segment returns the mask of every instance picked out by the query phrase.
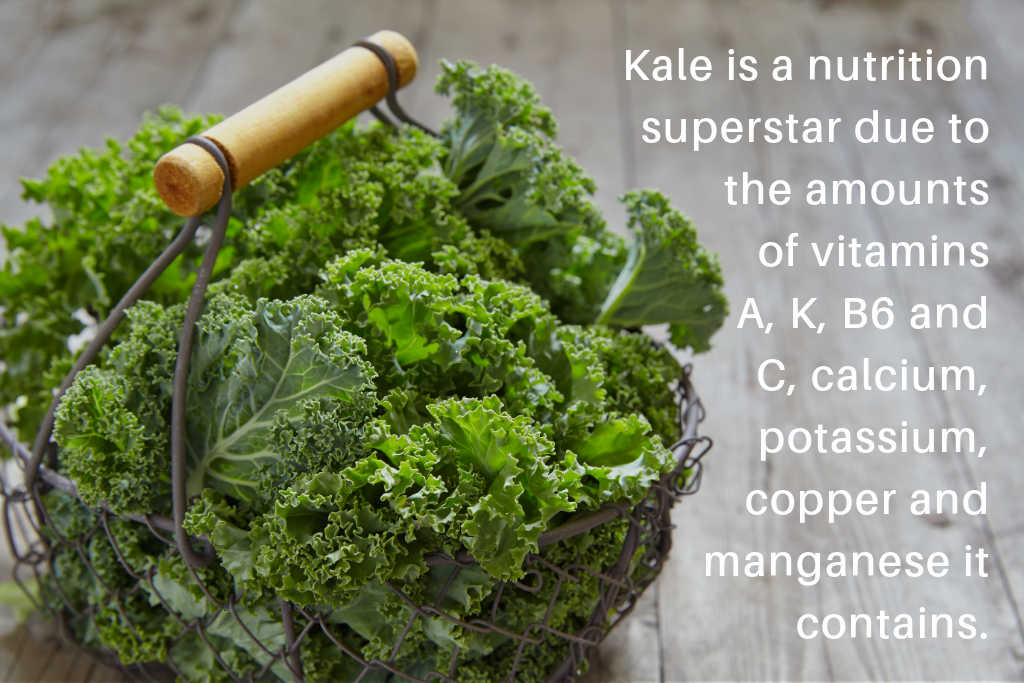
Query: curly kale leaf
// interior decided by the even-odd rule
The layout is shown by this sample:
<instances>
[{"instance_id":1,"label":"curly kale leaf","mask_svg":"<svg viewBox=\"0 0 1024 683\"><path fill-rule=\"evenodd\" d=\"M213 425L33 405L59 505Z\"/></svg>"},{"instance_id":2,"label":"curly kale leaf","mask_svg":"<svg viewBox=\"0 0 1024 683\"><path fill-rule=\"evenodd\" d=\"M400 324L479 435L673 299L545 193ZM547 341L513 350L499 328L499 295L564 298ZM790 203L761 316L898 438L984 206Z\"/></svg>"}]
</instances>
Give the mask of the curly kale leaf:
<instances>
[{"instance_id":1,"label":"curly kale leaf","mask_svg":"<svg viewBox=\"0 0 1024 683\"><path fill-rule=\"evenodd\" d=\"M697 241L696 232L688 220L671 207L667 198L656 191L634 191L623 197L629 216L629 227L636 232L629 254L628 262L609 292L598 319L600 323L629 328L650 324L669 323L672 343L681 348L691 347L696 353L710 349L710 337L723 323L728 311L726 298L721 290L723 282L719 263Z\"/></svg>"},{"instance_id":2,"label":"curly kale leaf","mask_svg":"<svg viewBox=\"0 0 1024 683\"><path fill-rule=\"evenodd\" d=\"M486 280L473 276L458 277L431 272L417 264L382 259L368 250L355 250L328 265L319 294L334 304L345 320L347 328L367 340L370 358L379 374L378 385L384 389L404 388L411 395L427 392L435 396L498 394L509 409L518 414L554 410L561 398L551 381L535 365L524 344L513 338L512 328L532 327L539 319L550 316L539 298L523 286Z\"/></svg>"},{"instance_id":3,"label":"curly kale leaf","mask_svg":"<svg viewBox=\"0 0 1024 683\"><path fill-rule=\"evenodd\" d=\"M280 681L293 680L288 667L276 654L284 649L286 642L285 628L276 609L277 605L276 601L272 601L267 605L229 609L224 609L206 626L207 632L241 651L234 656L243 663L251 659L261 668L269 666L269 671Z\"/></svg>"},{"instance_id":4,"label":"curly kale leaf","mask_svg":"<svg viewBox=\"0 0 1024 683\"><path fill-rule=\"evenodd\" d=\"M446 173L458 183L484 162L491 150L496 136L505 126L513 126L550 137L556 136L557 125L549 109L541 105L535 89L530 83L510 72L497 66L481 69L471 62L461 61L455 63L441 61L442 72L435 87L438 93L452 96L452 104L457 113L457 119L446 126L445 134L450 152L445 164Z\"/></svg>"},{"instance_id":5,"label":"curly kale leaf","mask_svg":"<svg viewBox=\"0 0 1024 683\"><path fill-rule=\"evenodd\" d=\"M489 277L513 277L522 273L522 263L508 245L488 234L478 234L451 205L459 191L440 169L445 145L419 130L407 128L397 132L379 124L359 129L348 123L290 162L281 182L288 190L276 203L268 203L235 239L241 252L249 257L237 263L221 282L214 283L213 290L243 293L253 300L263 296L287 298L313 290L319 270L336 255L359 249L381 250L392 258L423 262L428 268L444 272L477 273Z\"/></svg>"},{"instance_id":6,"label":"curly kale leaf","mask_svg":"<svg viewBox=\"0 0 1024 683\"><path fill-rule=\"evenodd\" d=\"M253 308L238 297L217 296L210 300L198 325L189 381L188 443L190 496L210 485L246 502L271 494L276 481L288 472L315 469L358 456L361 424L375 408L373 370L364 359L366 342L342 330L341 321L324 301L307 295L287 302L261 300ZM183 307L167 309L148 303L133 312L127 339L110 353L107 363L82 371L60 404L55 431L61 468L77 482L82 498L94 506L106 501L117 512L146 512L166 507L169 496L169 437L170 387Z\"/></svg>"},{"instance_id":7,"label":"curly kale leaf","mask_svg":"<svg viewBox=\"0 0 1024 683\"><path fill-rule=\"evenodd\" d=\"M625 195L631 226L637 233L628 253L621 238L607 231L602 217L589 201L595 183L553 141L555 130L531 85L500 67L480 68L469 62L445 63L436 89L451 95L456 115L442 130L448 149L443 168L460 192L453 204L474 226L486 230L510 244L528 265L524 278L551 303L553 309L564 321L576 323L598 323L627 328L669 322L673 344L700 352L708 349L710 336L720 327L727 312L719 264L698 245L693 227L657 192L636 192Z\"/></svg>"},{"instance_id":8,"label":"curly kale leaf","mask_svg":"<svg viewBox=\"0 0 1024 683\"><path fill-rule=\"evenodd\" d=\"M193 499L186 513L184 527L190 535L207 538L216 551L220 566L231 576L238 594L258 594L262 587L256 577L253 556L253 547L248 528L248 518L234 505L225 499L224 493L213 489L205 489L199 497Z\"/></svg>"},{"instance_id":9,"label":"curly kale leaf","mask_svg":"<svg viewBox=\"0 0 1024 683\"><path fill-rule=\"evenodd\" d=\"M286 302L260 300L251 314L203 321L200 326L189 414L190 458L188 491L193 496L207 486L214 486L243 501L258 497L263 478L289 456L305 459L304 446L325 441L305 430L322 431L323 422L337 416L339 422L334 428L358 426L359 418L368 414L374 405L372 368L361 358L366 349L364 341L342 330L341 321L322 299L305 296ZM209 373L216 381L203 381Z\"/></svg>"},{"instance_id":10,"label":"curly kale leaf","mask_svg":"<svg viewBox=\"0 0 1024 683\"><path fill-rule=\"evenodd\" d=\"M190 135L197 134L217 120L213 117L186 118L172 107L145 117L137 133L125 144L109 139L100 150L85 150L54 162L42 180L23 180L24 199L49 206L53 218L31 219L23 227L1 226L8 253L0 260L0 355L6 366L0 374L0 405L12 404L21 396L29 397L31 404L17 414L17 424L24 439L36 429L49 400L46 374L54 363L70 357L68 338L85 330L89 317L102 317L164 248L170 236L180 228L181 220L162 204L152 184L152 167L158 157ZM197 245L186 250L168 274L154 285L149 296L165 302L181 300L190 287L189 274L194 273L201 250Z\"/></svg>"},{"instance_id":11,"label":"curly kale leaf","mask_svg":"<svg viewBox=\"0 0 1024 683\"><path fill-rule=\"evenodd\" d=\"M238 680L254 680L266 683L272 681L289 679L275 676L273 672L262 677L256 675L264 668L252 658L232 640L207 633L204 638L194 631L187 631L168 651L168 662L172 663L180 672L183 679L193 683L232 683Z\"/></svg>"},{"instance_id":12,"label":"curly kale leaf","mask_svg":"<svg viewBox=\"0 0 1024 683\"><path fill-rule=\"evenodd\" d=\"M377 349L377 366L396 365L400 368L414 364L438 353L442 343L455 341L458 331L445 321L445 314L450 310L458 280L454 276L429 273L419 265L387 260L374 265L375 255L368 250L355 250L329 264L324 275L325 283L317 292L338 308L355 331L369 341L372 348Z\"/></svg>"},{"instance_id":13,"label":"curly kale leaf","mask_svg":"<svg viewBox=\"0 0 1024 683\"><path fill-rule=\"evenodd\" d=\"M434 421L413 428L403 436L386 435L374 445L395 465L411 460L431 464L431 470L445 483L449 493L442 509L449 508L453 524L450 535L459 540L491 576L516 579L522 575L522 561L527 553L537 548L537 540L556 515L577 508L572 496L581 474L570 459L558 459L552 443L529 417L509 415L495 396L482 399L451 399L434 403L427 408Z\"/></svg>"},{"instance_id":14,"label":"curly kale leaf","mask_svg":"<svg viewBox=\"0 0 1024 683\"><path fill-rule=\"evenodd\" d=\"M161 608L151 606L144 591L140 590L138 577L146 575L155 565L160 554L168 547L149 532L146 526L114 518L101 525L97 523L87 530L82 529L90 513L63 493L51 492L44 497L48 512L56 517L56 523L64 532L81 531L80 535L55 543L50 560L50 571L40 577L40 591L47 605L67 605L72 612L70 624L79 639L87 646L102 645L112 650L123 663L163 661L181 626ZM76 504L83 512L74 512Z\"/></svg>"},{"instance_id":15,"label":"curly kale leaf","mask_svg":"<svg viewBox=\"0 0 1024 683\"><path fill-rule=\"evenodd\" d=\"M599 357L606 374L604 385L607 392L608 406L622 414L639 413L645 416L665 446L669 446L679 438L679 414L674 392L665 390L680 378L680 366L667 348L655 346L646 335L628 333L612 329L591 328L594 341L593 348Z\"/></svg>"},{"instance_id":16,"label":"curly kale leaf","mask_svg":"<svg viewBox=\"0 0 1024 683\"><path fill-rule=\"evenodd\" d=\"M511 244L527 267L521 278L551 302L553 310L566 322L592 322L612 280L626 258L623 240L606 230L603 218L589 200L595 189L594 181L553 141L556 127L549 111L541 105L532 84L500 67L480 68L468 61L454 64L445 63L436 89L451 96L456 115L441 131L449 149L443 164L444 171L460 192L453 204L475 226Z\"/></svg>"},{"instance_id":17,"label":"curly kale leaf","mask_svg":"<svg viewBox=\"0 0 1024 683\"><path fill-rule=\"evenodd\" d=\"M579 225L596 234L603 226L600 216L586 200L594 191L594 181L552 142L557 130L551 112L539 104L539 99L532 85L507 70L494 66L482 69L470 62L443 63L436 90L443 94L451 94L456 116L446 124L442 132L448 150L443 165L445 173L458 188L455 206L475 225L485 228L517 248L570 232Z\"/></svg>"},{"instance_id":18,"label":"curly kale leaf","mask_svg":"<svg viewBox=\"0 0 1024 683\"><path fill-rule=\"evenodd\" d=\"M57 414L54 437L63 449L62 469L76 482L79 494L89 504L96 506L106 503L116 513L154 509L169 493L170 474L166 452L167 420L149 399L148 388L110 370L88 367L82 371L64 396Z\"/></svg>"},{"instance_id":19,"label":"curly kale leaf","mask_svg":"<svg viewBox=\"0 0 1024 683\"><path fill-rule=\"evenodd\" d=\"M577 455L585 473L579 497L587 499L588 507L627 500L636 503L662 474L671 470L675 464L674 456L651 431L650 424L641 416L636 414L627 416L609 416L597 425L590 434L570 446Z\"/></svg>"},{"instance_id":20,"label":"curly kale leaf","mask_svg":"<svg viewBox=\"0 0 1024 683\"><path fill-rule=\"evenodd\" d=\"M79 493L88 504L97 505L104 502L115 512L152 512L167 509L170 498L169 419L171 400L171 385L184 311L183 305L166 308L144 300L128 310L121 342L107 353L100 364L88 367L80 373L61 401L56 416L54 438L59 446L59 465L77 484ZM216 297L207 302L204 319L234 320L243 314L244 304L238 298ZM204 375L210 354L208 343L200 343L195 358L194 375Z\"/></svg>"},{"instance_id":21,"label":"curly kale leaf","mask_svg":"<svg viewBox=\"0 0 1024 683\"><path fill-rule=\"evenodd\" d=\"M254 564L262 581L282 596L303 604L341 605L354 598L363 585L374 581L414 579L424 569L423 554L440 547L447 522L442 511L445 486L421 464L411 459L397 467L370 456L337 473L324 471L314 475L303 475L279 494L274 508L251 531Z\"/></svg>"},{"instance_id":22,"label":"curly kale leaf","mask_svg":"<svg viewBox=\"0 0 1024 683\"><path fill-rule=\"evenodd\" d=\"M83 643L111 647L125 662L172 660L189 680L290 677L253 639L275 652L285 644L277 600L287 598L318 618L301 643L308 680L385 680L385 671L366 672L333 641L368 660L390 661L401 672L424 679L456 662L460 681L505 678L517 662L519 680L544 680L566 651L557 638L521 651L500 634L462 626L481 615L509 632L525 632L538 622L571 634L586 626L601 595L598 575L579 571L576 581L562 581L531 553L563 567L577 562L599 570L618 561L629 520L618 520L541 550L538 539L573 513L640 499L675 462L667 447L679 435L672 385L680 371L671 355L632 328L668 322L673 343L702 351L726 314L718 263L699 247L690 224L657 192L630 193L625 198L635 236L632 245L609 231L591 201L594 181L555 143L555 121L530 84L503 69L445 63L438 88L451 96L455 112L437 140L417 130L347 124L238 193L228 236L197 331L189 381L187 531L213 545L218 560L194 575L174 550L131 523L101 518L63 493L48 493L50 571L39 580L41 598L68 607L71 627ZM12 251L1 272L0 404L41 402L72 361L66 341L121 294L181 222L160 208L149 184L152 161L198 124L166 111L127 146L82 154L56 166L45 182L25 185L27 194L56 208L53 222L36 221L8 236ZM118 511L168 513L170 392L184 306L200 251L195 244L129 313L111 348L78 378L60 405L55 433L59 468L75 480L84 502ZM473 566L426 564L428 552L455 556L464 550L477 560ZM456 619L413 613L409 603L434 605ZM39 419L32 407L13 414L24 429Z\"/></svg>"},{"instance_id":23,"label":"curly kale leaf","mask_svg":"<svg viewBox=\"0 0 1024 683\"><path fill-rule=\"evenodd\" d=\"M620 518L604 524L590 532L547 547L539 553L546 563L532 562L530 583L537 590L526 590L507 584L499 588L498 582L478 573L478 568L458 569L450 567L440 568L429 585L426 577L410 590L417 600L431 604L438 580L451 581L449 592L453 599L444 602L447 613L471 622L474 616L481 615L504 631L523 633L539 622L562 632L577 633L587 625L601 596L602 586L599 577L590 571L573 572L574 581L559 581L559 574L548 567L586 566L601 571L615 565L620 558L629 524L627 519ZM429 671L446 671L457 645L459 650L455 657L459 680L484 682L507 678L516 666L516 681L542 682L567 655L567 641L554 635L523 648L499 632L467 628L441 617L423 618L423 636L403 648L399 656L404 671L416 671L422 677ZM491 607L500 592L499 609L492 614ZM647 548L641 544L635 557L641 557ZM468 598L463 609L461 600L468 588Z\"/></svg>"},{"instance_id":24,"label":"curly kale leaf","mask_svg":"<svg viewBox=\"0 0 1024 683\"><path fill-rule=\"evenodd\" d=\"M250 534L253 565L264 583L280 594L301 603L341 606L355 599L365 584L414 580L425 571L424 553L446 549L451 553L464 546L490 575L514 581L522 575L522 561L557 514L576 509L570 493L582 475L569 458L558 461L553 445L527 417L515 418L502 411L500 402L493 398L439 401L428 406L432 421L411 428L407 434L393 435L382 424L379 440L373 444L384 456L368 456L341 471L302 476L279 494L274 509Z\"/></svg>"}]
</instances>

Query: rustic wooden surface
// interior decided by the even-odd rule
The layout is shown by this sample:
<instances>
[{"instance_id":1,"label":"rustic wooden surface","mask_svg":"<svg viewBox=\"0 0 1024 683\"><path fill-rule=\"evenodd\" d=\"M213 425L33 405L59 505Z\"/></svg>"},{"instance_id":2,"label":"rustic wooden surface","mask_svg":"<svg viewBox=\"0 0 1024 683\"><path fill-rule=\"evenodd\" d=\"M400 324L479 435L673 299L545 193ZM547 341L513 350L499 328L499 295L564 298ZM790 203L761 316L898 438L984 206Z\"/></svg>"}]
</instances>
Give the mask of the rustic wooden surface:
<instances>
[{"instance_id":1,"label":"rustic wooden surface","mask_svg":"<svg viewBox=\"0 0 1024 683\"><path fill-rule=\"evenodd\" d=\"M1015 352L1024 336L1024 260L1021 135L1024 3L1008 0L941 2L935 0L810 2L645 0L638 2L467 0L340 2L336 0L189 0L157 4L136 0L1 0L0 16L0 219L17 224L36 210L18 199L17 175L37 176L57 156L131 133L142 112L169 101L192 111L232 112L377 28L395 28L413 39L424 66L416 84L401 93L407 109L429 122L440 121L446 105L430 91L437 59L463 57L506 65L533 80L560 120L562 142L600 182L599 201L614 225L622 222L614 197L628 186L662 187L696 222L706 243L720 253L736 315L745 296L756 294L769 317L784 314L790 296L892 296L901 304L920 300L968 303L987 293L991 329L982 335L957 331L824 334L722 330L712 353L698 360L695 378L710 412L704 429L716 439L700 496L681 505L674 554L662 578L598 653L587 683L724 679L1023 679L1024 641L1019 598L1024 590L1024 470L1013 462L1024 399L1024 366ZM629 47L671 52L678 46L722 60L730 47L760 55L888 53L902 47L957 54L982 53L989 58L991 81L952 88L939 85L780 86L763 81L741 88L718 79L705 84L625 84L621 78L622 50ZM774 113L861 115L873 106L902 115L982 115L992 124L992 141L981 149L934 144L915 151L842 145L828 147L716 146L698 154L638 143L639 117ZM940 549L958 557L964 544L983 545L995 556L988 581L948 578L938 582L854 579L805 588L788 579L741 580L704 578L704 553L709 550ZM728 208L721 197L720 178L742 170L765 176L970 177L986 178L995 191L985 209L873 209ZM765 467L756 461L756 429L765 424L884 424L895 416L923 424L961 423L975 427L990 450L983 461L941 456L929 458L784 457ZM756 245L793 231L809 241L842 233L866 239L926 239L932 232L961 240L985 239L991 246L992 263L986 270L869 272L804 270L766 274L755 265ZM969 488L988 481L991 513L983 520L958 517L850 519L833 526L745 516L741 507L749 488ZM824 361L853 361L865 355L892 361L973 363L990 388L983 398L952 394L769 397L756 390L753 373L759 360L775 355L800 372ZM969 641L800 640L793 635L793 620L804 611L916 611L919 606L976 614L988 639ZM9 626L0 640L0 679L14 681L120 681L119 674L53 642L44 625Z\"/></svg>"}]
</instances>

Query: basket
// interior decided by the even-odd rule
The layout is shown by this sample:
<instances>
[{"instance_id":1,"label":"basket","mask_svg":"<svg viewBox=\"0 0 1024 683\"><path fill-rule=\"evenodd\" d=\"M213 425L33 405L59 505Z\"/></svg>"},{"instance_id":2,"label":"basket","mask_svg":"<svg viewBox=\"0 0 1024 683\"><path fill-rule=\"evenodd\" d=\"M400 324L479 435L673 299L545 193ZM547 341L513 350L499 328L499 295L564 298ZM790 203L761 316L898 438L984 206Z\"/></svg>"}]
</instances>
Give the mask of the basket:
<instances>
[{"instance_id":1,"label":"basket","mask_svg":"<svg viewBox=\"0 0 1024 683\"><path fill-rule=\"evenodd\" d=\"M185 316L175 376L172 421L171 443L173 518L150 515L116 515L105 509L88 508L78 497L75 483L56 472L51 438L55 407L78 372L94 360L130 307L197 234L200 216L189 217L180 233L112 310L61 385L31 449L0 422L0 441L14 454L25 480L15 485L1 478L6 541L15 563L14 578L37 602L38 609L55 620L61 635L142 679L163 680L176 675L189 681L197 661L204 661L225 680L482 681L501 671L504 680L570 681L584 670L588 656L618 622L625 618L662 568L671 548L671 509L678 498L698 491L702 472L701 459L711 448L711 440L697 433L705 411L691 384L690 366L682 366L676 387L680 435L672 448L677 467L657 481L638 504L609 505L574 517L540 536L538 552L526 556L523 579L515 583L492 581L472 615L459 612L465 576L480 576L474 559L464 552L451 556L438 552L425 555L426 573L438 579L427 600L417 599L393 583L382 586L378 599L404 615L405 626L371 652L359 646L328 612L282 600L277 611L256 611L239 599L238 590L208 585L203 568L217 557L208 541L189 537L183 527L187 501L185 496L184 415L192 338L216 257L224 240L232 199L232 177L238 173L219 146L204 136L186 142L209 153L223 179L214 222ZM131 544L174 549L183 558L189 584L200 591L210 607L198 615L174 607L155 565L138 566L124 530L131 530ZM427 628L473 634L490 649L482 657L453 648L447 666L414 665L405 647L410 632ZM63 588L71 565L92 575L111 608L99 615L96 606L84 606ZM397 104L398 70L390 52L373 41L359 41L385 65L387 100L393 117L418 126ZM120 628L126 641L140 643L130 662L121 662L112 650L96 646L95 628ZM230 631L246 654L244 665L221 654L217 641ZM157 618L142 624L128 608L141 600ZM165 635L158 656L146 648L153 628ZM47 588L38 597L28 587L33 583ZM392 120L374 107L373 114L389 124ZM56 522L70 511L75 523ZM486 672L475 669L477 660L486 661Z\"/></svg>"}]
</instances>

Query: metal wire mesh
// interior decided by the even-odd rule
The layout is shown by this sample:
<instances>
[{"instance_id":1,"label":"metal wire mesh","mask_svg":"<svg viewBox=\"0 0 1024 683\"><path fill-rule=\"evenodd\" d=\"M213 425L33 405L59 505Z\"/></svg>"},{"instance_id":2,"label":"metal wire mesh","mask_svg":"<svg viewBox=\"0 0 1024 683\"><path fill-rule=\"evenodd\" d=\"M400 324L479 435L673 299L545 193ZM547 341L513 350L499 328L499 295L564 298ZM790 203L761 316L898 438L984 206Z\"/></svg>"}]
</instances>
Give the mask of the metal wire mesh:
<instances>
[{"instance_id":1,"label":"metal wire mesh","mask_svg":"<svg viewBox=\"0 0 1024 683\"><path fill-rule=\"evenodd\" d=\"M193 570L195 585L216 607L201 617L187 618L172 608L158 583L156 565L138 566L139 547L126 547L127 526L141 533L144 554L154 556L176 546L172 534L149 518L122 519L103 510L90 510L70 496L52 497L51 470L30 488L2 485L5 533L18 582L44 585L38 609L54 618L63 637L87 646L97 655L143 679L162 680L175 674L188 679L185 663L174 659L203 645L228 680L259 681L271 676L305 680L335 680L340 671L350 680L457 681L493 680L494 671L508 671L503 680L571 681L585 666L587 658L608 632L632 610L642 592L659 574L671 547L670 509L680 497L696 493L701 482L702 459L711 447L710 439L696 434L704 410L692 387L687 366L677 388L682 436L673 447L680 465L650 489L637 506L607 506L594 513L579 516L542 536L540 551L525 558L525 578L515 583L495 582L478 613L466 616L445 607L460 574L476 566L469 556L428 555L426 564L447 574L443 586L429 602L418 601L395 583L386 585L391 601L407 613L406 627L394 637L389 657L370 656L346 626L332 623L331 614L283 602L279 614L258 617L234 594L206 584L202 570ZM445 666L426 671L407 668L414 654L405 650L407 636L421 621L479 635L498 645L482 657L453 648ZM90 641L98 617L142 642L152 639L152 628L167 630L165 661L119 662L113 652ZM244 668L222 657L217 642L228 620L249 639L249 662ZM83 604L64 583L76 581L75 571L87 571L108 600L107 608ZM574 540L589 538L596 542L617 542L611 564L596 567L584 561ZM80 505L84 525L64 529L54 520L53 505ZM589 611L558 619L564 627L553 626L553 617L564 602L591 607ZM154 623L138 619L140 600L151 608L140 613L162 617ZM321 671L324 649L334 649L331 668Z\"/></svg>"},{"instance_id":2,"label":"metal wire mesh","mask_svg":"<svg viewBox=\"0 0 1024 683\"><path fill-rule=\"evenodd\" d=\"M429 554L425 560L433 585L382 585L374 598L405 626L374 642L337 617L337 613L282 601L272 613L218 578L216 557L208 543L187 537L182 525L186 503L180 487L175 488L174 519L151 515L116 516L104 509L89 508L77 498L76 484L55 472L51 436L53 407L30 451L0 422L0 440L15 456L26 476L16 485L0 477L5 537L14 564L14 577L37 602L39 610L53 618L63 636L142 679L188 678L198 659L222 679L240 681L284 680L437 681L473 683L482 680L569 682L584 669L589 653L633 608L640 595L659 573L671 548L671 508L678 498L697 492L711 440L696 433L705 413L684 366L676 387L681 438L671 447L679 465L655 484L637 505L611 505L574 517L540 537L539 550L525 557L523 579L514 583L490 580L469 555ZM94 358L126 310L196 233L195 217L125 297L80 358L61 390ZM415 125L394 100L395 70L387 52L361 43L385 61L392 87L388 100L393 116ZM158 558L183 558L184 583L167 584ZM232 201L226 179L215 233L225 225ZM181 597L168 594L183 587L197 606L194 612L180 609ZM224 160L212 142L193 140L213 154L228 175ZM197 284L190 306L197 318L204 289ZM220 244L213 239L203 260L212 264ZM424 644L451 641L451 646L423 653ZM176 478L183 476L183 460L172 455ZM122 644L116 652L104 644L113 633ZM222 647L227 632L242 653ZM472 583L477 596L470 610L466 582ZM431 639L409 637L413 634L432 633ZM82 595L81 585L89 586L88 599ZM175 391L176 404L187 399Z\"/></svg>"}]
</instances>

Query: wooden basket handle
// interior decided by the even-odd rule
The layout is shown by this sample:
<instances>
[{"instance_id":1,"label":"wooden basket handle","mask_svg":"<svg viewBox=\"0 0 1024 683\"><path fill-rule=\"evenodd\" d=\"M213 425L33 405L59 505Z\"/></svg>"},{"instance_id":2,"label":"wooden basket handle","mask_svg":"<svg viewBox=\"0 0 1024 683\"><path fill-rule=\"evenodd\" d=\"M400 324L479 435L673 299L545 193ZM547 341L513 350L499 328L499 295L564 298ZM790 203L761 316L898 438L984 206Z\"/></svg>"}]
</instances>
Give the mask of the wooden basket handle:
<instances>
[{"instance_id":1,"label":"wooden basket handle","mask_svg":"<svg viewBox=\"0 0 1024 683\"><path fill-rule=\"evenodd\" d=\"M223 152L230 168L232 189L237 190L330 132L359 113L370 108L387 95L389 87L387 71L381 59L367 48L354 45L204 132L202 136L212 140ZM196 145L183 144L161 157L155 166L154 179L158 193L169 208L181 217L197 215L217 204L224 182L223 172L210 154ZM382 30L366 38L389 51L397 67L399 88L413 80L418 68L418 57L412 44L396 31Z\"/></svg>"}]
</instances>

